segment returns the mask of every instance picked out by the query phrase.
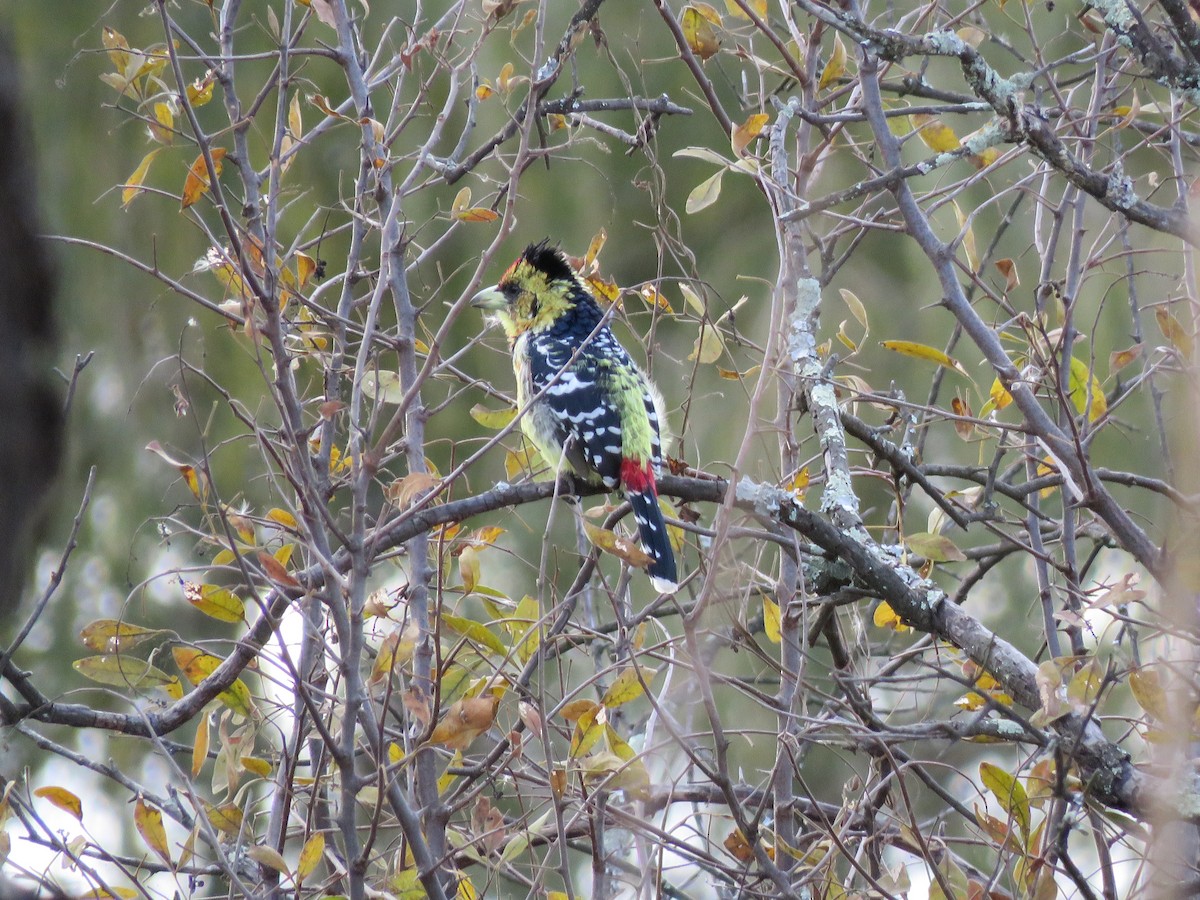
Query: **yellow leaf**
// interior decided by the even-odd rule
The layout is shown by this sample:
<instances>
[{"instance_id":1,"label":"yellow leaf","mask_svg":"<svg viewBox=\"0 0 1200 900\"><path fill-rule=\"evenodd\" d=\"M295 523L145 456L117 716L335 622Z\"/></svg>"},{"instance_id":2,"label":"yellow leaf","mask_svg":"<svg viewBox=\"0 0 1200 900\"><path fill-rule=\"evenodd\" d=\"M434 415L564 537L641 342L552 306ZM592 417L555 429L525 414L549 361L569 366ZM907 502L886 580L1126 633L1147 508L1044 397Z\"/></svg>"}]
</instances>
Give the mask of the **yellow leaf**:
<instances>
[{"instance_id":1,"label":"yellow leaf","mask_svg":"<svg viewBox=\"0 0 1200 900\"><path fill-rule=\"evenodd\" d=\"M268 777L272 771L272 767L270 762L262 758L247 756L241 756L239 761L243 768L252 773L261 777Z\"/></svg>"},{"instance_id":2,"label":"yellow leaf","mask_svg":"<svg viewBox=\"0 0 1200 900\"><path fill-rule=\"evenodd\" d=\"M763 593L762 600L764 619L764 631L769 641L775 644L782 643L782 627L781 610L778 604Z\"/></svg>"},{"instance_id":3,"label":"yellow leaf","mask_svg":"<svg viewBox=\"0 0 1200 900\"><path fill-rule=\"evenodd\" d=\"M101 653L114 653L130 649L162 632L111 619L99 619L87 624L80 632L81 642L88 648Z\"/></svg>"},{"instance_id":4,"label":"yellow leaf","mask_svg":"<svg viewBox=\"0 0 1200 900\"><path fill-rule=\"evenodd\" d=\"M54 806L68 813L78 820L82 822L82 806L80 798L73 793L63 788L55 786L36 788L33 792L34 796L48 800Z\"/></svg>"},{"instance_id":5,"label":"yellow leaf","mask_svg":"<svg viewBox=\"0 0 1200 900\"><path fill-rule=\"evenodd\" d=\"M942 351L930 346L915 342L899 340L889 340L880 342L884 348L907 356L935 363L966 377L970 377L963 366L957 361Z\"/></svg>"},{"instance_id":6,"label":"yellow leaf","mask_svg":"<svg viewBox=\"0 0 1200 900\"><path fill-rule=\"evenodd\" d=\"M835 35L833 51L822 71L818 85L818 91L824 90L827 86L841 78L845 74L847 63L847 51L839 35Z\"/></svg>"},{"instance_id":7,"label":"yellow leaf","mask_svg":"<svg viewBox=\"0 0 1200 900\"><path fill-rule=\"evenodd\" d=\"M214 71L209 69L204 76L193 81L186 87L186 92L189 103L194 107L200 107L211 101L216 80Z\"/></svg>"},{"instance_id":8,"label":"yellow leaf","mask_svg":"<svg viewBox=\"0 0 1200 900\"><path fill-rule=\"evenodd\" d=\"M912 627L904 623L899 616L886 601L882 601L876 606L873 616L873 623L876 627L887 628L899 632L911 631Z\"/></svg>"},{"instance_id":9,"label":"yellow leaf","mask_svg":"<svg viewBox=\"0 0 1200 900\"><path fill-rule=\"evenodd\" d=\"M396 628L385 636L380 644L368 683L374 686L385 682L391 674L407 663L414 654L418 629L412 624L404 628Z\"/></svg>"},{"instance_id":10,"label":"yellow leaf","mask_svg":"<svg viewBox=\"0 0 1200 900\"><path fill-rule=\"evenodd\" d=\"M499 430L507 426L517 416L517 409L513 407L494 411L476 403L469 412L470 416L477 422L486 428Z\"/></svg>"},{"instance_id":11,"label":"yellow leaf","mask_svg":"<svg viewBox=\"0 0 1200 900\"><path fill-rule=\"evenodd\" d=\"M193 778L197 777L206 762L210 745L209 720L207 715L202 714L199 718L196 736L192 750L192 765L191 769Z\"/></svg>"},{"instance_id":12,"label":"yellow leaf","mask_svg":"<svg viewBox=\"0 0 1200 900\"><path fill-rule=\"evenodd\" d=\"M1159 328L1162 334L1181 355L1187 360L1191 359L1193 351L1193 340L1176 317L1165 308L1159 306L1155 311L1155 317Z\"/></svg>"},{"instance_id":13,"label":"yellow leaf","mask_svg":"<svg viewBox=\"0 0 1200 900\"><path fill-rule=\"evenodd\" d=\"M1153 718L1160 722L1170 721L1170 713L1165 691L1162 685L1157 671L1146 667L1135 669L1129 676L1129 685L1135 700L1141 708Z\"/></svg>"},{"instance_id":14,"label":"yellow leaf","mask_svg":"<svg viewBox=\"0 0 1200 900\"><path fill-rule=\"evenodd\" d=\"M1028 836L1030 827L1030 810L1026 791L1017 778L1000 767L983 761L979 766L980 777L985 787L995 796L1001 807L1013 817L1024 835Z\"/></svg>"},{"instance_id":15,"label":"yellow leaf","mask_svg":"<svg viewBox=\"0 0 1200 900\"><path fill-rule=\"evenodd\" d=\"M202 152L194 161L189 168L181 198L181 210L186 209L198 201L211 184L204 155ZM210 150L214 173L219 176L222 170L224 158L227 152L225 148L215 147Z\"/></svg>"},{"instance_id":16,"label":"yellow leaf","mask_svg":"<svg viewBox=\"0 0 1200 900\"><path fill-rule=\"evenodd\" d=\"M297 881L302 881L312 874L323 855L325 847L325 840L322 833L316 832L305 843L300 852L296 871Z\"/></svg>"},{"instance_id":17,"label":"yellow leaf","mask_svg":"<svg viewBox=\"0 0 1200 900\"><path fill-rule=\"evenodd\" d=\"M720 42L713 27L714 23L695 5L688 5L683 8L680 20L680 26L686 42L690 50L704 62L717 53L720 46Z\"/></svg>"},{"instance_id":18,"label":"yellow leaf","mask_svg":"<svg viewBox=\"0 0 1200 900\"><path fill-rule=\"evenodd\" d=\"M582 714L577 720L573 732L569 752L570 758L577 759L585 755L605 736L605 725L602 706L593 711Z\"/></svg>"},{"instance_id":19,"label":"yellow leaf","mask_svg":"<svg viewBox=\"0 0 1200 900\"><path fill-rule=\"evenodd\" d=\"M644 689L636 668L629 667L622 670L605 692L600 702L603 707L612 708L632 701L643 695ZM647 680L654 675L653 670L643 670L642 676Z\"/></svg>"},{"instance_id":20,"label":"yellow leaf","mask_svg":"<svg viewBox=\"0 0 1200 900\"><path fill-rule=\"evenodd\" d=\"M474 591L480 580L481 568L478 551L472 547L465 547L459 555L458 563L461 582L464 593L470 593Z\"/></svg>"},{"instance_id":21,"label":"yellow leaf","mask_svg":"<svg viewBox=\"0 0 1200 900\"><path fill-rule=\"evenodd\" d=\"M605 278L597 274L585 276L584 280L596 296L611 304L616 303L620 296L620 289L616 282Z\"/></svg>"},{"instance_id":22,"label":"yellow leaf","mask_svg":"<svg viewBox=\"0 0 1200 900\"><path fill-rule=\"evenodd\" d=\"M929 148L938 153L944 153L958 150L961 146L961 142L953 129L946 125L937 117L929 114L914 114L909 116L910 121L921 139Z\"/></svg>"},{"instance_id":23,"label":"yellow leaf","mask_svg":"<svg viewBox=\"0 0 1200 900\"><path fill-rule=\"evenodd\" d=\"M242 810L237 804L227 803L220 806L214 806L202 800L202 808L206 817L212 826L223 834L233 837L238 837L241 833L243 818Z\"/></svg>"},{"instance_id":24,"label":"yellow leaf","mask_svg":"<svg viewBox=\"0 0 1200 900\"><path fill-rule=\"evenodd\" d=\"M134 818L135 827L149 848L161 858L166 864L171 865L171 859L166 835L160 811L146 804L139 795L135 805Z\"/></svg>"},{"instance_id":25,"label":"yellow leaf","mask_svg":"<svg viewBox=\"0 0 1200 900\"><path fill-rule=\"evenodd\" d=\"M279 508L272 508L266 514L265 518L285 528L293 531L298 530L298 523L294 516L286 510Z\"/></svg>"},{"instance_id":26,"label":"yellow leaf","mask_svg":"<svg viewBox=\"0 0 1200 900\"><path fill-rule=\"evenodd\" d=\"M193 606L206 615L219 621L230 623L238 623L244 621L244 604L239 598L227 589L214 585L203 585L192 582L184 582L184 598Z\"/></svg>"},{"instance_id":27,"label":"yellow leaf","mask_svg":"<svg viewBox=\"0 0 1200 900\"><path fill-rule=\"evenodd\" d=\"M745 5L752 10L761 19L765 19L768 14L768 0L745 0ZM725 0L725 4L728 12L735 17L750 21L750 18L735 0Z\"/></svg>"},{"instance_id":28,"label":"yellow leaf","mask_svg":"<svg viewBox=\"0 0 1200 900\"><path fill-rule=\"evenodd\" d=\"M1077 412L1081 414L1087 413L1088 422L1094 422L1107 412L1107 401L1101 383L1090 370L1085 362L1073 357L1070 362L1069 383L1069 397Z\"/></svg>"},{"instance_id":29,"label":"yellow leaf","mask_svg":"<svg viewBox=\"0 0 1200 900\"><path fill-rule=\"evenodd\" d=\"M593 266L596 262L601 251L607 240L607 234L606 229L601 228L592 238L585 253L582 266L580 267L581 271L591 271Z\"/></svg>"},{"instance_id":30,"label":"yellow leaf","mask_svg":"<svg viewBox=\"0 0 1200 900\"><path fill-rule=\"evenodd\" d=\"M736 158L742 156L749 144L762 133L763 129L770 120L770 115L763 113L751 114L744 123L733 127L731 135L731 148Z\"/></svg>"},{"instance_id":31,"label":"yellow leaf","mask_svg":"<svg viewBox=\"0 0 1200 900\"><path fill-rule=\"evenodd\" d=\"M989 402L992 408L998 410L1002 410L1012 403L1013 399L1011 395L997 377L989 389Z\"/></svg>"},{"instance_id":32,"label":"yellow leaf","mask_svg":"<svg viewBox=\"0 0 1200 900\"><path fill-rule=\"evenodd\" d=\"M142 186L151 165L155 158L163 148L158 146L145 154L137 167L127 180L122 191L122 206L127 207L136 196L142 192Z\"/></svg>"},{"instance_id":33,"label":"yellow leaf","mask_svg":"<svg viewBox=\"0 0 1200 900\"><path fill-rule=\"evenodd\" d=\"M176 664L189 683L196 686L215 671L224 660L218 657L193 648L178 646L172 649L172 655ZM240 679L236 679L229 687L218 695L218 699L236 713L250 719L256 711L248 688Z\"/></svg>"}]
</instances>

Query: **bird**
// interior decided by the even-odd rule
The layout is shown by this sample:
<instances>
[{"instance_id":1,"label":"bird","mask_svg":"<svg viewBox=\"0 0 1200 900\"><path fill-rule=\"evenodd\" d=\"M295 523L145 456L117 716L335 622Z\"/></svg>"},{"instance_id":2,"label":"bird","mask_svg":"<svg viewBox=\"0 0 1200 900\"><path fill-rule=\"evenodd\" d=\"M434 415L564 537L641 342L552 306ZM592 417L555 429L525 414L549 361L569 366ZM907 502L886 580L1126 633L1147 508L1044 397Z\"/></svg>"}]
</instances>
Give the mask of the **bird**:
<instances>
[{"instance_id":1,"label":"bird","mask_svg":"<svg viewBox=\"0 0 1200 900\"><path fill-rule=\"evenodd\" d=\"M526 411L520 421L525 434L556 472L565 461L578 475L592 481L597 476L607 489L621 488L632 509L643 550L651 558L646 571L659 594L675 593L678 583L676 561L658 499L656 478L662 463L662 424L667 420L662 396L614 335L592 291L560 249L547 240L530 244L504 273L497 284L474 295L472 305L494 315L508 337L517 384L518 407Z\"/></svg>"}]
</instances>

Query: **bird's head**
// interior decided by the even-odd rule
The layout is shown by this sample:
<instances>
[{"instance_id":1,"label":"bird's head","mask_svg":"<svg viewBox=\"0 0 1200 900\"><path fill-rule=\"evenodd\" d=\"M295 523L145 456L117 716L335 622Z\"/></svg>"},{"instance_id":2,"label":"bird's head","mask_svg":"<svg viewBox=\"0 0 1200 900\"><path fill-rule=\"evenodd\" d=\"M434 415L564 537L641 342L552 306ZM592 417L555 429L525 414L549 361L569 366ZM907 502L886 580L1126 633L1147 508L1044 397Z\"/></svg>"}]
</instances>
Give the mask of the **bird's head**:
<instances>
[{"instance_id":1,"label":"bird's head","mask_svg":"<svg viewBox=\"0 0 1200 900\"><path fill-rule=\"evenodd\" d=\"M544 241L528 246L503 275L497 284L478 293L472 300L472 306L494 313L511 341L528 331L542 331L564 316L584 307L596 307L591 294L560 249Z\"/></svg>"}]
</instances>

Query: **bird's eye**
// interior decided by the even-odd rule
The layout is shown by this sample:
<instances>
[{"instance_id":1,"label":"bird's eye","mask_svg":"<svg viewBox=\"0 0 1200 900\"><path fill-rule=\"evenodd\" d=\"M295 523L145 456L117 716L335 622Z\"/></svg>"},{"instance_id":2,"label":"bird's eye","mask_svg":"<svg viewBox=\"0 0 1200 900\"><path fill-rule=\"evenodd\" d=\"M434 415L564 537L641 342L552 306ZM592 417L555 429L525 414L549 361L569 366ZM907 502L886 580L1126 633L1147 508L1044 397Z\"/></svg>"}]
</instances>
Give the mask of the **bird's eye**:
<instances>
[{"instance_id":1,"label":"bird's eye","mask_svg":"<svg viewBox=\"0 0 1200 900\"><path fill-rule=\"evenodd\" d=\"M535 298L530 300L530 316L535 318L538 314L539 310L539 305L538 300Z\"/></svg>"}]
</instances>

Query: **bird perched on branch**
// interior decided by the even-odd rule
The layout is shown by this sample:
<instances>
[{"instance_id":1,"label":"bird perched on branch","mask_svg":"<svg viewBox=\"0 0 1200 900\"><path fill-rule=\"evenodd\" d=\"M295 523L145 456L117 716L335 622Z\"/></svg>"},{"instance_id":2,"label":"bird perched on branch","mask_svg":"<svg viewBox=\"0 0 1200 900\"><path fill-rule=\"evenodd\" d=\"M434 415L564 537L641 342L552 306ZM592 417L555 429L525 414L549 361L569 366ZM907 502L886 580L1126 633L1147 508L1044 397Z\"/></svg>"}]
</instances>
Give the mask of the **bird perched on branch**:
<instances>
[{"instance_id":1,"label":"bird perched on branch","mask_svg":"<svg viewBox=\"0 0 1200 900\"><path fill-rule=\"evenodd\" d=\"M656 590L669 594L677 588L676 563L657 497L656 473L661 464L660 422L666 421L661 395L617 340L589 288L559 249L545 241L528 246L495 286L476 294L472 305L495 313L511 344L519 407L525 410L522 429L550 464L557 467L565 460L582 477L598 476L608 488L621 487L633 510L644 552L652 558L647 571Z\"/></svg>"}]
</instances>

